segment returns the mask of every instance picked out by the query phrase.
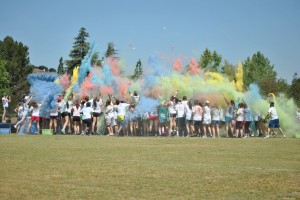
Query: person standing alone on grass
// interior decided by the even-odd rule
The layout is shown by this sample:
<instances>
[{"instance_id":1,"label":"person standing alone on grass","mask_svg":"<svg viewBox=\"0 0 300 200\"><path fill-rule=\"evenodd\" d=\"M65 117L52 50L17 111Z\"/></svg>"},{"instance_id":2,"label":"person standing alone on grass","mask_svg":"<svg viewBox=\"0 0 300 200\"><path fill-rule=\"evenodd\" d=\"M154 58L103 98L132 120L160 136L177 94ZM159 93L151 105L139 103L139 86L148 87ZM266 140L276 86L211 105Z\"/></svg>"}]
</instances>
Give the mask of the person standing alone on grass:
<instances>
[{"instance_id":1,"label":"person standing alone on grass","mask_svg":"<svg viewBox=\"0 0 300 200\"><path fill-rule=\"evenodd\" d=\"M270 117L271 119L269 123L267 135L266 134L265 138L269 138L270 134L270 132L274 132L274 128L278 128L279 130L282 134L285 139L286 136L283 131L280 127L279 118L277 114L276 108L274 106L274 102L271 102L270 104L270 108L269 108L267 117L266 118ZM276 135L275 133L274 137Z\"/></svg>"},{"instance_id":2,"label":"person standing alone on grass","mask_svg":"<svg viewBox=\"0 0 300 200\"><path fill-rule=\"evenodd\" d=\"M9 102L11 101L10 95L9 97L6 93L4 93L2 99L3 108L2 123L6 123L6 117L8 110L9 106Z\"/></svg>"}]
</instances>

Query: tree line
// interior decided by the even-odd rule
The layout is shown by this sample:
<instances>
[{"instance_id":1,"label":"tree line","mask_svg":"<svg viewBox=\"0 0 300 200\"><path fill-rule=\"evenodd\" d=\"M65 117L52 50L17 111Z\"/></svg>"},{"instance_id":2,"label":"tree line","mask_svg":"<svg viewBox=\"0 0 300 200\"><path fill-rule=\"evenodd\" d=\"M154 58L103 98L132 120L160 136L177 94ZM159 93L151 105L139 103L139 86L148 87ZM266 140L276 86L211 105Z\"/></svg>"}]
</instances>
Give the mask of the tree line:
<instances>
[{"instance_id":1,"label":"tree line","mask_svg":"<svg viewBox=\"0 0 300 200\"><path fill-rule=\"evenodd\" d=\"M63 57L60 58L58 63L57 70L43 66L35 66L30 63L29 52L29 48L21 42L15 41L11 36L7 36L2 40L0 40L0 94L6 93L13 96L11 106L16 106L22 95L29 91L29 84L27 81L27 75L33 72L34 68L49 72L61 74L67 73L72 75L73 70L76 66L80 66L82 60L87 53L90 47L90 43L87 41L89 34L83 26L79 31L78 35L74 39L73 46L69 54L70 59L64 61ZM262 52L258 51L242 62L243 66L243 77L244 81L243 90L247 92L250 84L254 83L259 86L261 95L265 96L271 93L277 94L282 93L288 97L293 98L298 106L300 107L300 79L297 73L294 74L291 84L287 83L286 79L278 78L278 73L274 70L274 66L267 57L264 56ZM204 71L217 72L227 77L231 81L236 81L236 76L237 66L223 59L221 55L216 50L212 51L206 48L200 56L198 61L200 66ZM105 57L113 57L119 60L118 53L113 42L109 42L103 58L99 56L99 52L95 53L92 58L91 64L100 67L102 67ZM143 76L143 68L142 61L139 59L136 64L135 69L130 77L133 81Z\"/></svg>"}]
</instances>

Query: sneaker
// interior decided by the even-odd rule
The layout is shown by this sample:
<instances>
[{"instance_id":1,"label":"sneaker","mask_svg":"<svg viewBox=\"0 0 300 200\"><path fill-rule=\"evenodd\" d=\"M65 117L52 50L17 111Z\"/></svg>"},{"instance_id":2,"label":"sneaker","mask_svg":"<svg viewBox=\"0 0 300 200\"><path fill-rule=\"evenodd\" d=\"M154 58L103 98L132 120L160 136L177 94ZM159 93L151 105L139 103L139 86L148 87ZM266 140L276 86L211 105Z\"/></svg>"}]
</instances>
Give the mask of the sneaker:
<instances>
[{"instance_id":1,"label":"sneaker","mask_svg":"<svg viewBox=\"0 0 300 200\"><path fill-rule=\"evenodd\" d=\"M283 138L286 138L286 135L284 135Z\"/></svg>"},{"instance_id":2,"label":"sneaker","mask_svg":"<svg viewBox=\"0 0 300 200\"><path fill-rule=\"evenodd\" d=\"M17 127L15 124L14 126L15 130Z\"/></svg>"},{"instance_id":3,"label":"sneaker","mask_svg":"<svg viewBox=\"0 0 300 200\"><path fill-rule=\"evenodd\" d=\"M207 136L203 136L202 138L207 138Z\"/></svg>"},{"instance_id":4,"label":"sneaker","mask_svg":"<svg viewBox=\"0 0 300 200\"><path fill-rule=\"evenodd\" d=\"M269 135L267 135L263 138L269 138Z\"/></svg>"},{"instance_id":5,"label":"sneaker","mask_svg":"<svg viewBox=\"0 0 300 200\"><path fill-rule=\"evenodd\" d=\"M63 129L60 131L64 134L65 134L65 130Z\"/></svg>"},{"instance_id":6,"label":"sneaker","mask_svg":"<svg viewBox=\"0 0 300 200\"><path fill-rule=\"evenodd\" d=\"M277 131L276 133L275 131L273 136L274 138L277 134Z\"/></svg>"}]
</instances>

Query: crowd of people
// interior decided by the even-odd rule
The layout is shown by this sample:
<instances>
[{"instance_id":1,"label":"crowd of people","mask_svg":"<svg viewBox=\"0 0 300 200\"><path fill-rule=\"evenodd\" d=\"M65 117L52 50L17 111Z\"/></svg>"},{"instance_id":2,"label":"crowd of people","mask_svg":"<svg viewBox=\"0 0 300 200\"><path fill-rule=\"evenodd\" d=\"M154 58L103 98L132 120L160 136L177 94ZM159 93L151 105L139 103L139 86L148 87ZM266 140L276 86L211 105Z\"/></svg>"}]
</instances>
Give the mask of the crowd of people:
<instances>
[{"instance_id":1,"label":"crowd of people","mask_svg":"<svg viewBox=\"0 0 300 200\"><path fill-rule=\"evenodd\" d=\"M244 101L234 102L234 100L229 101L223 96L227 106L222 108L216 102L211 105L210 101L190 100L184 95L181 99L177 97L178 90L168 101L163 101L151 111L143 113L133 114L140 98L137 92L130 94L126 100L121 100L109 95L105 103L100 94L94 95L90 99L88 95L81 99L76 98L72 94L66 97L60 94L54 106L51 106L42 116L40 109L42 105L32 99L31 95L25 95L19 105L15 110L18 114L18 122L14 125L18 134L20 128L28 119L29 123L25 132L29 133L34 122L36 124L37 134L41 133L41 129L52 129L54 134L69 134L82 135L99 134L111 136L172 136L214 138L223 136L227 137L248 138L252 136L266 136L275 135L274 128L278 128L284 138L285 135L280 127L278 116L273 102L270 103L270 107L266 116L262 116L261 113L251 109ZM4 110L7 111L10 98L5 94L2 99ZM2 116L5 117L6 111Z\"/></svg>"}]
</instances>

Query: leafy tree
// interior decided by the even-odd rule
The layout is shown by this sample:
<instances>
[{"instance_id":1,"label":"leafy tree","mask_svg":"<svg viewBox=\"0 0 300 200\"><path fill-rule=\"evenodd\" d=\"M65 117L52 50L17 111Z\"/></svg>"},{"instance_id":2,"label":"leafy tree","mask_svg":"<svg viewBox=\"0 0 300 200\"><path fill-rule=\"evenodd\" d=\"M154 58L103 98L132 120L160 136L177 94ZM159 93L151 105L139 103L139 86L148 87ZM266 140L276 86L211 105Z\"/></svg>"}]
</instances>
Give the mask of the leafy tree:
<instances>
[{"instance_id":1,"label":"leafy tree","mask_svg":"<svg viewBox=\"0 0 300 200\"><path fill-rule=\"evenodd\" d=\"M37 68L40 69L46 72L50 71L49 70L48 67L42 65Z\"/></svg>"},{"instance_id":2,"label":"leafy tree","mask_svg":"<svg viewBox=\"0 0 300 200\"><path fill-rule=\"evenodd\" d=\"M227 76L230 82L232 81L236 81L235 73L236 69L236 67L228 62L226 59L224 62L224 64L221 69L221 73Z\"/></svg>"},{"instance_id":3,"label":"leafy tree","mask_svg":"<svg viewBox=\"0 0 300 200\"><path fill-rule=\"evenodd\" d=\"M274 66L270 64L270 63L269 59L265 57L262 53L258 51L258 52L253 55L252 58L247 58L243 63L244 69L243 67L244 75L244 85L247 89L251 83L255 83L259 85L262 91L261 92L265 94L266 94L269 86L267 88L266 85L268 83L272 84L276 83L276 77L277 73L273 70Z\"/></svg>"},{"instance_id":4,"label":"leafy tree","mask_svg":"<svg viewBox=\"0 0 300 200\"><path fill-rule=\"evenodd\" d=\"M106 58L111 57L115 58L116 59L120 59L116 56L118 51L119 50L115 50L115 46L113 42L109 42L108 45L107 52L106 50L105 56Z\"/></svg>"},{"instance_id":5,"label":"leafy tree","mask_svg":"<svg viewBox=\"0 0 300 200\"><path fill-rule=\"evenodd\" d=\"M219 71L220 65L222 61L222 56L215 51L214 50L212 54L208 48L206 48L203 53L200 57L200 65L204 70L213 72L217 72Z\"/></svg>"},{"instance_id":6,"label":"leafy tree","mask_svg":"<svg viewBox=\"0 0 300 200\"><path fill-rule=\"evenodd\" d=\"M89 49L90 45L87 41L87 39L89 36L89 35L84 27L81 27L81 28L77 37L73 38L75 39L75 42L73 44L73 49L71 50L69 55L71 59L66 61L67 67L68 65L67 70L68 74L72 74L73 70L76 66L80 66L82 60L87 53Z\"/></svg>"},{"instance_id":7,"label":"leafy tree","mask_svg":"<svg viewBox=\"0 0 300 200\"><path fill-rule=\"evenodd\" d=\"M0 94L1 96L4 92L6 93L10 93L9 90L9 74L6 70L5 67L5 61L0 60L0 75L1 73L0 80Z\"/></svg>"},{"instance_id":8,"label":"leafy tree","mask_svg":"<svg viewBox=\"0 0 300 200\"><path fill-rule=\"evenodd\" d=\"M59 64L57 69L57 73L61 75L63 75L65 72L63 60L62 56L59 61Z\"/></svg>"},{"instance_id":9,"label":"leafy tree","mask_svg":"<svg viewBox=\"0 0 300 200\"><path fill-rule=\"evenodd\" d=\"M294 100L299 108L300 106L300 79L297 75L297 73L295 73L293 77L293 78L290 88L290 95Z\"/></svg>"},{"instance_id":10,"label":"leafy tree","mask_svg":"<svg viewBox=\"0 0 300 200\"><path fill-rule=\"evenodd\" d=\"M8 36L0 42L0 54L1 66L5 68L5 71L2 69L1 75L4 80L2 80L5 85L5 90L10 94L12 94L12 98L11 107L15 107L19 100L23 92L27 92L29 89L29 84L27 80L28 74L32 73L33 69L33 65L30 65L28 47L24 45L20 42L14 41L12 37ZM8 83L7 80L7 73L9 74L8 79ZM2 86L1 87L3 90Z\"/></svg>"},{"instance_id":11,"label":"leafy tree","mask_svg":"<svg viewBox=\"0 0 300 200\"><path fill-rule=\"evenodd\" d=\"M56 73L56 70L54 68L50 68L49 71L49 72L54 73Z\"/></svg>"}]
</instances>

